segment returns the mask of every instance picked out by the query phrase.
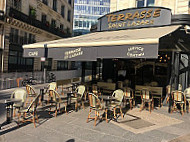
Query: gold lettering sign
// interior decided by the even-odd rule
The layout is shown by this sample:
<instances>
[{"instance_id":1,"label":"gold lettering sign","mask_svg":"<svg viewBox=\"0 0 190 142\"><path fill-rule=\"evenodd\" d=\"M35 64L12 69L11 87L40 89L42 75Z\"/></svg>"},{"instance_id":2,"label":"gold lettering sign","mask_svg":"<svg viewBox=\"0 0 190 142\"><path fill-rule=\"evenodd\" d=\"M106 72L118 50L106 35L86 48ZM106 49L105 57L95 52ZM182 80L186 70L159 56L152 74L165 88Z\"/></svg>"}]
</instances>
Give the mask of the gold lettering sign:
<instances>
[{"instance_id":1,"label":"gold lettering sign","mask_svg":"<svg viewBox=\"0 0 190 142\"><path fill-rule=\"evenodd\" d=\"M154 18L160 17L161 11L160 7L155 9L154 9L142 10L144 11L137 10L133 13L128 12L120 14L109 14L105 16L107 16L108 24L108 29L112 29L128 27L135 27L145 25L154 25Z\"/></svg>"},{"instance_id":2,"label":"gold lettering sign","mask_svg":"<svg viewBox=\"0 0 190 142\"><path fill-rule=\"evenodd\" d=\"M145 19L145 18L147 19L153 17L151 18L155 18L160 17L161 9L159 8L157 9L150 9L147 11L148 10L144 10L140 12L139 10L135 11L135 13L131 13L119 14L110 14L106 15L107 17L108 23L111 22L113 23L114 22L129 20L140 19Z\"/></svg>"}]
</instances>

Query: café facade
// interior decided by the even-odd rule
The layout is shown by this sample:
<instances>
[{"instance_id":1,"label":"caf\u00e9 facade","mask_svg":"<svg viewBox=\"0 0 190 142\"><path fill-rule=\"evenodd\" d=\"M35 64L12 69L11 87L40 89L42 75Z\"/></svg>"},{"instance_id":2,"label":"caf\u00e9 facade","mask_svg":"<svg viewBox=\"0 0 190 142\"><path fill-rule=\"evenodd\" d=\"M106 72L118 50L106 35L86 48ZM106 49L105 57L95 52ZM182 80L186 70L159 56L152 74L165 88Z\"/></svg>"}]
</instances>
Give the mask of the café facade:
<instances>
[{"instance_id":1,"label":"caf\u00e9 facade","mask_svg":"<svg viewBox=\"0 0 190 142\"><path fill-rule=\"evenodd\" d=\"M171 10L163 7L144 7L142 8L134 8L121 10L107 14L99 18L96 31L85 35L64 39L57 40L25 45L23 46L24 52L24 57L37 57L54 58L54 60L73 61L81 61L84 65L86 61L93 61L93 75L97 74L96 65L97 62L103 65L102 69L99 68L99 73L102 72L102 79L104 80L111 79L116 82L117 81L127 79L131 81L131 85L139 84L145 84L152 81L157 81L160 86L164 87L169 84L173 84L176 90L178 87L178 83L182 84L184 90L190 83L190 40L190 15L185 14L179 15L172 15Z\"/></svg>"}]
</instances>

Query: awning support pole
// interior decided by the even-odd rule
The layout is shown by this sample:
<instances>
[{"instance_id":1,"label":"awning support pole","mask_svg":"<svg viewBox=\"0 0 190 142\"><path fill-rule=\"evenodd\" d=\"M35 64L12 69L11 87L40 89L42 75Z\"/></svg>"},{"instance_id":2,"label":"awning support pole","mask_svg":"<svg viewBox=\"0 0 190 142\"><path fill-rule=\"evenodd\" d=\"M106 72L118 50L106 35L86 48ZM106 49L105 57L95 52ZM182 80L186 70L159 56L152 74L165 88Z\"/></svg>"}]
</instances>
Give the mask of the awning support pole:
<instances>
[{"instance_id":1,"label":"awning support pole","mask_svg":"<svg viewBox=\"0 0 190 142\"><path fill-rule=\"evenodd\" d=\"M82 62L82 73L81 77L82 79L82 83L85 83L85 66L86 62Z\"/></svg>"},{"instance_id":2,"label":"awning support pole","mask_svg":"<svg viewBox=\"0 0 190 142\"><path fill-rule=\"evenodd\" d=\"M190 87L190 54L188 54L188 73L187 71L188 75L186 76L188 76L187 81L187 87Z\"/></svg>"},{"instance_id":3,"label":"awning support pole","mask_svg":"<svg viewBox=\"0 0 190 142\"><path fill-rule=\"evenodd\" d=\"M98 62L94 61L92 63L92 81L93 83L96 79L96 69L97 63Z\"/></svg>"},{"instance_id":4,"label":"awning support pole","mask_svg":"<svg viewBox=\"0 0 190 142\"><path fill-rule=\"evenodd\" d=\"M175 63L175 90L179 90L178 89L179 84L178 86L179 83L179 77L180 63L180 53L177 52L176 54Z\"/></svg>"}]
</instances>

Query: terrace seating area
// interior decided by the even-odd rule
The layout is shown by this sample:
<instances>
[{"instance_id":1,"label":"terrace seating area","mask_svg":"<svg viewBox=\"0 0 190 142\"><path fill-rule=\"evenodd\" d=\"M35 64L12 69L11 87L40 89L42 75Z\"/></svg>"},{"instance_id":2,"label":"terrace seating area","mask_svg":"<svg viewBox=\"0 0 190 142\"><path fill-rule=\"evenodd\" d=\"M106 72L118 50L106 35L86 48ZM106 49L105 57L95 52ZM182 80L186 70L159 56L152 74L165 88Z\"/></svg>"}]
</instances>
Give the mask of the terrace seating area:
<instances>
[{"instance_id":1,"label":"terrace seating area","mask_svg":"<svg viewBox=\"0 0 190 142\"><path fill-rule=\"evenodd\" d=\"M12 119L17 116L17 121L18 125L27 121L30 121L34 123L34 127L36 127L36 122L38 122L38 111L43 111L47 112L54 117L61 114L65 113L68 115L74 111L78 112L81 108L85 109L89 109L89 113L86 117L88 123L90 119L94 120L94 126L97 126L97 122L98 118L101 121L105 119L107 123L111 120L116 122L120 121L125 117L127 117L128 110L132 110L134 109L140 112L147 107L150 113L154 110L155 106L159 108L163 106L163 101L164 97L163 92L163 87L154 87L158 85L148 86L150 85L136 85L134 90L128 86L123 86L124 82L118 82L118 83L98 81L95 83L93 82L81 83L80 78L76 78L72 79L60 80L50 83L46 86L37 91L33 86L27 85L25 89L17 88L15 90L11 95L11 99L17 99L17 101L13 106L14 110L14 114ZM183 92L180 90L172 90L167 88L167 94L169 94L169 99L173 100L172 101L171 108L171 113L178 110L180 107L180 113L184 116L184 112L189 112L189 87ZM95 116L91 118L92 111L95 111ZM171 93L168 92L169 90ZM102 112L102 114L99 113ZM19 119L22 118L22 120Z\"/></svg>"}]
</instances>

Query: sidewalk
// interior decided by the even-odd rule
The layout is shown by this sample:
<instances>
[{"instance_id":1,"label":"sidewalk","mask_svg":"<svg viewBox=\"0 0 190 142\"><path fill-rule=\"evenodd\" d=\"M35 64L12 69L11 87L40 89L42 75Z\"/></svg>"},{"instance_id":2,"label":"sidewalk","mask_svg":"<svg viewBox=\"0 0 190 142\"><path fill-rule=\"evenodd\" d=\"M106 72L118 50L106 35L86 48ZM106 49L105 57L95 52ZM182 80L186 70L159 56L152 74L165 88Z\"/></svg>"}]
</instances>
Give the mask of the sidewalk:
<instances>
[{"instance_id":1,"label":"sidewalk","mask_svg":"<svg viewBox=\"0 0 190 142\"><path fill-rule=\"evenodd\" d=\"M124 119L118 119L119 123L118 122L110 121L108 124L104 121L98 122L96 127L93 127L94 121L89 121L89 123L85 123L87 118L89 110L86 103L86 109L84 110L82 109L77 112L73 111L68 114L59 114L56 118L46 112L38 112L39 118L39 123L37 123L37 128L34 128L33 123L29 123L22 125L18 129L17 124L13 123L7 126L4 126L2 130L0 130L0 142L26 142L24 141L33 142L50 142L54 141L67 142L88 142L86 141L95 142L157 142L170 142L184 141L189 139L190 135L190 113L185 113L183 117L179 112L169 114L166 107L159 108L155 108L151 115L146 109L140 112L138 107L132 110L127 110ZM5 118L5 114L1 115L0 113L0 121ZM0 112L6 109L0 106ZM40 88L40 86L35 86L36 88ZM1 93L0 98L1 100Z\"/></svg>"}]
</instances>

